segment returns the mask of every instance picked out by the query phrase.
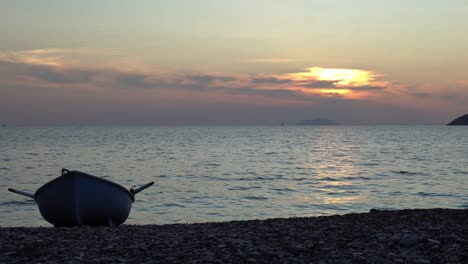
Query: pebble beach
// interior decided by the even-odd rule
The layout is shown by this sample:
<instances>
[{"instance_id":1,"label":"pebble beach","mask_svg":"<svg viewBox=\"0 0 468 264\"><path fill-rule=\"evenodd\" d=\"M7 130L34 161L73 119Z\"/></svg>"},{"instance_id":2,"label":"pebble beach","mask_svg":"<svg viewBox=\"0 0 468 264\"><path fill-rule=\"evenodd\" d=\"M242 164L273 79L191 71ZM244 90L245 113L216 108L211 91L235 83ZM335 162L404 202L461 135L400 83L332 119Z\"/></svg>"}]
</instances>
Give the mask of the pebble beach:
<instances>
[{"instance_id":1,"label":"pebble beach","mask_svg":"<svg viewBox=\"0 0 468 264\"><path fill-rule=\"evenodd\" d=\"M280 219L256 220L208 223L156 225L124 225L117 227L84 227L62 228L36 227L0 227L0 263L321 263L415 263L419 264L434 263L468 263L468 209L434 209L383 211L373 209L368 213L359 213L343 215Z\"/></svg>"}]
</instances>

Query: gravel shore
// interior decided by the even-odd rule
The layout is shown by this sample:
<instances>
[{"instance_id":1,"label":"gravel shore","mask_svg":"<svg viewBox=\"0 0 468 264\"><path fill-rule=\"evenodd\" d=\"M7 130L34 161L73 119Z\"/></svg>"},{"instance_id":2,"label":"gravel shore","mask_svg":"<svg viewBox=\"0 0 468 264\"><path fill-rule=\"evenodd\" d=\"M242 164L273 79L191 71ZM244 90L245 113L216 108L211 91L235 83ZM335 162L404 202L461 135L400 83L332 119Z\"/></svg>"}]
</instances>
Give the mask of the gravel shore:
<instances>
[{"instance_id":1,"label":"gravel shore","mask_svg":"<svg viewBox=\"0 0 468 264\"><path fill-rule=\"evenodd\" d=\"M125 225L118 227L33 228L19 227L0 228L0 263L321 263L415 263L419 264L434 263L468 263L468 210L444 209L427 209L423 210L372 211L367 213L317 217L239 221L214 223L157 225Z\"/></svg>"}]
</instances>

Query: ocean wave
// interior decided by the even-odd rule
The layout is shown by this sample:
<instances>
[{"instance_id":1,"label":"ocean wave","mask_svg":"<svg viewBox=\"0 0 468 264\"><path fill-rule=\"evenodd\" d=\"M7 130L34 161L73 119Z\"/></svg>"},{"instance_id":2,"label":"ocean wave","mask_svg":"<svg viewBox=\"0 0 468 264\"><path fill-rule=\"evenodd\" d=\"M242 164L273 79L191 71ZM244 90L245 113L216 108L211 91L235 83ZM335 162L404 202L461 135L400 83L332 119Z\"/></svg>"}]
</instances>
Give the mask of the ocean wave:
<instances>
[{"instance_id":1,"label":"ocean wave","mask_svg":"<svg viewBox=\"0 0 468 264\"><path fill-rule=\"evenodd\" d=\"M185 208L186 206L180 204L174 203L165 203L163 204L162 205L162 206L167 207L176 207Z\"/></svg>"},{"instance_id":2,"label":"ocean wave","mask_svg":"<svg viewBox=\"0 0 468 264\"><path fill-rule=\"evenodd\" d=\"M254 200L268 200L268 198L267 197L259 196L246 196L242 197L243 199Z\"/></svg>"},{"instance_id":3,"label":"ocean wave","mask_svg":"<svg viewBox=\"0 0 468 264\"><path fill-rule=\"evenodd\" d=\"M8 201L0 203L0 206L17 205L28 205L35 204L35 201L33 200L23 200L21 201Z\"/></svg>"},{"instance_id":4,"label":"ocean wave","mask_svg":"<svg viewBox=\"0 0 468 264\"><path fill-rule=\"evenodd\" d=\"M255 189L259 189L262 187L258 186L246 186L248 187L242 186L232 186L234 187L229 187L226 189L231 190L236 190L243 191Z\"/></svg>"}]
</instances>

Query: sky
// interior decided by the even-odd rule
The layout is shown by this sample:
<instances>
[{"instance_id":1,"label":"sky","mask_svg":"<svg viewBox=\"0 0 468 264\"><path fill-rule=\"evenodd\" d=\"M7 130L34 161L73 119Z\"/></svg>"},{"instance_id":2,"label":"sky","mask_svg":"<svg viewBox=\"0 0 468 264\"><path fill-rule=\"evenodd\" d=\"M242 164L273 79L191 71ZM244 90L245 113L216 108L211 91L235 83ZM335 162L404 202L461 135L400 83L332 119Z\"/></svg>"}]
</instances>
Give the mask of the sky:
<instances>
[{"instance_id":1,"label":"sky","mask_svg":"<svg viewBox=\"0 0 468 264\"><path fill-rule=\"evenodd\" d=\"M131 0L73 1L64 0L16 1L0 0L0 123L15 125L265 125L292 124L305 119L328 118L345 125L431 125L444 124L468 111L468 0L320 0L243 0L231 1L209 0Z\"/></svg>"}]
</instances>

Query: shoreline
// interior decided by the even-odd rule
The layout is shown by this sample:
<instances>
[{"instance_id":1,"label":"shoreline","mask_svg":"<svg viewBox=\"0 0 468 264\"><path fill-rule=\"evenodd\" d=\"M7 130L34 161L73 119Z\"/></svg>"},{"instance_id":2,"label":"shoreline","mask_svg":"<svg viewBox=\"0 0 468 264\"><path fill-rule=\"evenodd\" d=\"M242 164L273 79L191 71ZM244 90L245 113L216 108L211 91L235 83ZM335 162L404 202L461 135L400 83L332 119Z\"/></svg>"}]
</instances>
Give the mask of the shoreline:
<instances>
[{"instance_id":1,"label":"shoreline","mask_svg":"<svg viewBox=\"0 0 468 264\"><path fill-rule=\"evenodd\" d=\"M343 215L270 219L205 223L153 225L124 225L117 227L81 227L63 228L41 227L0 227L0 262L13 263L64 263L252 263L419 263L468 263L468 209L406 209L390 211L372 210L368 213L355 213Z\"/></svg>"}]
</instances>

